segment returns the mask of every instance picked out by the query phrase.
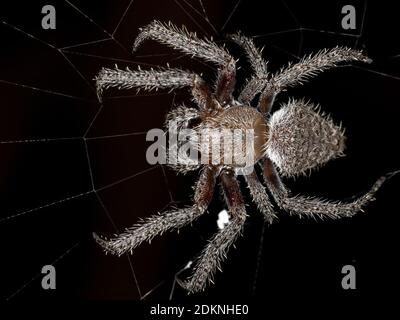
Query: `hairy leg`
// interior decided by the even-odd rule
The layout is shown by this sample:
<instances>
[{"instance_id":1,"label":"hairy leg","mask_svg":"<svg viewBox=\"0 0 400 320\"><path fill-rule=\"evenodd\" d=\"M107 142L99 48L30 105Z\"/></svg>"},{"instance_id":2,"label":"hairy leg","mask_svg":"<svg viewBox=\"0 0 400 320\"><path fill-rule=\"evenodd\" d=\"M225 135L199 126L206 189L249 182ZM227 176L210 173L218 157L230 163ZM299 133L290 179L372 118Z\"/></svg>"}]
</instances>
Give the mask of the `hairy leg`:
<instances>
[{"instance_id":1,"label":"hairy leg","mask_svg":"<svg viewBox=\"0 0 400 320\"><path fill-rule=\"evenodd\" d=\"M319 73L330 68L335 67L342 62L359 61L369 63L372 61L360 51L343 47L336 47L328 50L326 49L320 51L313 55L310 55L299 62L295 64L290 64L274 75L269 79L264 91L260 97L259 104L259 109L265 113L269 112L276 96L282 91L286 90L287 88L302 84L309 79L315 76Z\"/></svg>"},{"instance_id":2,"label":"hairy leg","mask_svg":"<svg viewBox=\"0 0 400 320\"><path fill-rule=\"evenodd\" d=\"M151 216L132 227L114 238L108 240L100 237L94 233L93 236L97 243L107 252L120 256L126 252L130 252L145 241L149 242L156 236L173 229L177 230L191 222L201 215L206 210L208 205L212 198L216 177L216 169L209 167L205 167L197 184L194 199L195 204L191 207L176 210L168 211L162 214Z\"/></svg>"},{"instance_id":3,"label":"hairy leg","mask_svg":"<svg viewBox=\"0 0 400 320\"><path fill-rule=\"evenodd\" d=\"M268 74L267 63L262 57L262 50L258 50L255 45L252 39L241 34L242 33L238 33L229 36L233 41L243 48L246 54L250 64L253 70L254 74L251 79L247 82L245 86L242 90L239 96L239 101L245 104L249 104L254 99L255 95L261 92L264 88L267 83Z\"/></svg>"},{"instance_id":4,"label":"hairy leg","mask_svg":"<svg viewBox=\"0 0 400 320\"><path fill-rule=\"evenodd\" d=\"M179 281L179 284L192 293L204 290L208 282L212 282L215 273L217 269L221 270L221 261L225 258L227 250L234 242L242 230L246 217L246 213L244 204L238 183L233 173L229 171L223 171L220 176L222 186L231 217L230 223L216 234L210 241L200 256L194 268L192 276L185 282Z\"/></svg>"},{"instance_id":5,"label":"hairy leg","mask_svg":"<svg viewBox=\"0 0 400 320\"><path fill-rule=\"evenodd\" d=\"M128 69L124 70L116 68L114 69L106 68L102 68L95 78L99 98L100 98L104 90L113 87L120 89L132 89L130 88L144 89L149 91L155 89L175 89L185 87L191 87L194 100L196 101L200 108L206 108L211 107L211 96L209 88L202 78L197 74L177 69L153 70L155 69L145 70L137 69L139 70L133 71Z\"/></svg>"},{"instance_id":6,"label":"hairy leg","mask_svg":"<svg viewBox=\"0 0 400 320\"><path fill-rule=\"evenodd\" d=\"M215 88L215 96L219 103L223 106L227 105L232 101L233 97L233 92L235 88L236 80L236 65L235 61L232 57L231 60L227 61L223 67L218 70L218 73Z\"/></svg>"},{"instance_id":7,"label":"hairy leg","mask_svg":"<svg viewBox=\"0 0 400 320\"><path fill-rule=\"evenodd\" d=\"M330 218L335 219L345 217L350 217L363 210L363 209L369 202L373 201L375 192L381 187L384 182L390 175L379 178L368 192L351 202L347 202L345 203L337 201L334 202L323 199L300 196L291 196L289 191L282 182L272 162L268 159L266 159L263 166L263 172L265 181L275 200L280 208L287 211L291 214L296 214L302 216L309 216L313 217L317 216L321 218Z\"/></svg>"},{"instance_id":8,"label":"hairy leg","mask_svg":"<svg viewBox=\"0 0 400 320\"><path fill-rule=\"evenodd\" d=\"M253 171L250 175L246 175L245 178L254 202L258 208L263 214L266 221L271 224L276 217L274 210L264 186L259 180L255 171Z\"/></svg>"},{"instance_id":9,"label":"hairy leg","mask_svg":"<svg viewBox=\"0 0 400 320\"><path fill-rule=\"evenodd\" d=\"M195 33L188 32L184 26L181 30L171 23L165 24L155 20L153 22L141 29L139 34L136 39L133 46L133 51L136 51L143 41L147 39L151 39L167 45L173 48L181 51L189 55L203 59L217 64L222 67L226 65L232 58L228 52L209 39L199 39Z\"/></svg>"},{"instance_id":10,"label":"hairy leg","mask_svg":"<svg viewBox=\"0 0 400 320\"><path fill-rule=\"evenodd\" d=\"M217 78L215 91L215 95L218 101L223 105L231 101L236 79L236 66L235 61L231 55L223 48L219 47L215 42L207 39L199 39L195 33L188 32L184 27L180 29L170 23L167 25L155 20L141 30L134 43L133 51L136 51L140 44L148 38L159 42L190 55L215 63L220 67Z\"/></svg>"}]
</instances>

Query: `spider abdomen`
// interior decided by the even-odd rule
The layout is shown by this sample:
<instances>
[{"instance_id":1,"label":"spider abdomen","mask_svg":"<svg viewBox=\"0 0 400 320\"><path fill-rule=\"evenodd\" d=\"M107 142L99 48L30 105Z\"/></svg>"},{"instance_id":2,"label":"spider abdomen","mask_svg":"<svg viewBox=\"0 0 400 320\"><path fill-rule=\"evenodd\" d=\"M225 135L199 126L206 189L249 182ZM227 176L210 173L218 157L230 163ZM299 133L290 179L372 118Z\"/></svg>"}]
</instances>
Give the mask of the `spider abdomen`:
<instances>
[{"instance_id":1,"label":"spider abdomen","mask_svg":"<svg viewBox=\"0 0 400 320\"><path fill-rule=\"evenodd\" d=\"M320 166L332 159L342 156L345 146L345 141L344 130L339 126L335 125L331 119L312 105L303 101L297 101L296 103L290 102L274 113L270 119L269 123L270 129L270 135L266 151L267 156L278 166L282 174L290 176L302 174L309 170Z\"/></svg>"}]
</instances>

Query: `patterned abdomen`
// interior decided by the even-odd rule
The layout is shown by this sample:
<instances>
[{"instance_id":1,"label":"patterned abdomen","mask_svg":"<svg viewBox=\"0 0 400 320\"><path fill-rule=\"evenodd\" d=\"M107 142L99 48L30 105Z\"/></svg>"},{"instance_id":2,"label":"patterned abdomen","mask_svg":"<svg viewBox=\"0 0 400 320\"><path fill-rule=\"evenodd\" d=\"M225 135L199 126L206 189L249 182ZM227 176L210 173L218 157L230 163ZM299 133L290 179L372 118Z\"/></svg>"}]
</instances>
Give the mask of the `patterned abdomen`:
<instances>
[{"instance_id":1,"label":"patterned abdomen","mask_svg":"<svg viewBox=\"0 0 400 320\"><path fill-rule=\"evenodd\" d=\"M309 170L321 166L331 159L344 155L345 141L344 131L341 127L334 124L330 117L319 111L318 108L304 101L291 101L272 115L269 122L270 132L266 153L271 160L277 165L283 175L290 176L304 174Z\"/></svg>"}]
</instances>

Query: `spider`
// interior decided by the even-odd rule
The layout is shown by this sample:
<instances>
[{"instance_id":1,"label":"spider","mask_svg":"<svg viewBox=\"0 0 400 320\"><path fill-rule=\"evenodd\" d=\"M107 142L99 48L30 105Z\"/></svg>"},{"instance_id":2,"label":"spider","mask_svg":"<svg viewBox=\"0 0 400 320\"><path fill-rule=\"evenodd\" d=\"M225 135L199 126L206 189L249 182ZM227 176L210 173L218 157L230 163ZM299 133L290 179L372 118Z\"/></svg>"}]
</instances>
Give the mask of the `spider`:
<instances>
[{"instance_id":1,"label":"spider","mask_svg":"<svg viewBox=\"0 0 400 320\"><path fill-rule=\"evenodd\" d=\"M100 98L104 89L115 87L119 89L173 89L189 87L197 108L179 107L171 111L167 118L179 121L179 128L201 128L253 130L255 158L251 166L260 165L264 183L259 178L255 169L244 176L253 200L267 223L272 223L276 217L271 195L277 208L295 215L336 219L355 215L369 202L374 200L373 195L381 186L388 176L380 177L368 192L350 202L334 202L312 197L293 196L281 180L281 176L298 176L323 165L328 161L343 155L344 145L344 130L312 104L303 100L291 100L270 116L275 99L279 93L303 82L323 71L336 66L340 63L354 61L370 63L370 59L361 52L350 48L338 47L322 50L282 69L274 74L268 73L266 61L262 57L262 50L257 49L252 39L238 33L228 37L243 49L254 72L236 99L233 95L236 79L236 61L225 48L219 46L211 40L198 38L195 33L188 32L185 27L179 29L170 22L166 24L154 21L139 31L133 47L134 52L145 39L152 39L187 54L214 63L219 67L213 91L199 74L169 67L163 69L140 70L135 71L103 68L96 77L97 87ZM178 167L179 172L199 169L199 178L195 187L192 206L168 211L145 219L110 240L93 233L96 241L105 251L119 256L133 250L143 242L152 240L155 236L167 231L184 227L205 213L212 198L216 182L220 183L231 218L229 224L212 237L197 260L189 278L178 283L191 293L203 291L219 269L228 249L241 233L247 216L244 202L236 176L241 165L234 162L227 164L221 157L219 163L208 163L193 167L184 163ZM250 105L258 97L257 108Z\"/></svg>"}]
</instances>

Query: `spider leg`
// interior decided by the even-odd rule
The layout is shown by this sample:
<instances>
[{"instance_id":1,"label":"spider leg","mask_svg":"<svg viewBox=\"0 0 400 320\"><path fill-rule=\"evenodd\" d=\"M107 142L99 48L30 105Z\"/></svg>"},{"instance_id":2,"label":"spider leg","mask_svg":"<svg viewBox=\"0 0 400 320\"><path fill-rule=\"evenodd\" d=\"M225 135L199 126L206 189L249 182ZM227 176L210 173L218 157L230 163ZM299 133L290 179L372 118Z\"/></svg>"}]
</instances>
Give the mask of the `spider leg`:
<instances>
[{"instance_id":1,"label":"spider leg","mask_svg":"<svg viewBox=\"0 0 400 320\"><path fill-rule=\"evenodd\" d=\"M211 107L212 103L210 90L204 80L198 75L194 73L178 69L144 70L139 69L135 71L129 69L123 70L116 67L114 69L106 68L102 68L95 78L98 96L100 98L104 90L112 87L116 87L119 89L132 89L130 88L144 89L149 91L155 89L175 89L185 87L191 87L193 98L201 108L206 108Z\"/></svg>"},{"instance_id":2,"label":"spider leg","mask_svg":"<svg viewBox=\"0 0 400 320\"><path fill-rule=\"evenodd\" d=\"M341 62L358 61L369 63L373 62L360 51L344 47L336 47L328 50L326 49L320 51L313 55L310 55L299 62L295 64L290 64L271 77L269 79L266 87L262 93L259 100L258 107L261 112L268 113L270 110L276 96L282 91L286 90L287 88L302 84L309 79L315 76L319 73L330 68L335 67Z\"/></svg>"},{"instance_id":3,"label":"spider leg","mask_svg":"<svg viewBox=\"0 0 400 320\"><path fill-rule=\"evenodd\" d=\"M232 95L235 88L236 80L236 65L235 61L232 57L230 60L227 60L224 66L218 70L218 73L214 92L216 98L221 105L226 105L231 101L233 97Z\"/></svg>"},{"instance_id":4,"label":"spider leg","mask_svg":"<svg viewBox=\"0 0 400 320\"><path fill-rule=\"evenodd\" d=\"M220 67L217 78L215 91L215 95L218 101L222 104L226 104L231 100L236 80L236 66L235 61L231 55L223 48L219 47L215 42L207 39L199 39L195 33L189 33L184 26L181 30L169 22L168 26L156 20L140 30L141 31L134 42L133 51L136 51L142 42L149 38L169 46L190 55L215 63Z\"/></svg>"},{"instance_id":5,"label":"spider leg","mask_svg":"<svg viewBox=\"0 0 400 320\"><path fill-rule=\"evenodd\" d=\"M263 214L266 221L271 224L276 216L273 207L267 194L265 188L258 178L256 173L253 169L253 171L250 175L245 175L245 178L254 202L258 208Z\"/></svg>"},{"instance_id":6,"label":"spider leg","mask_svg":"<svg viewBox=\"0 0 400 320\"><path fill-rule=\"evenodd\" d=\"M238 34L229 35L229 38L243 48L245 52L255 75L260 78L266 77L268 74L267 63L262 57L262 49L260 50L256 47L254 43L252 38L244 36L240 33L236 33Z\"/></svg>"},{"instance_id":7,"label":"spider leg","mask_svg":"<svg viewBox=\"0 0 400 320\"><path fill-rule=\"evenodd\" d=\"M325 217L335 219L345 217L350 217L363 210L363 207L374 200L374 194L390 176L388 175L380 177L374 184L370 190L352 202L348 202L344 203L339 201L333 202L322 199L300 196L290 196L290 192L285 186L281 180L272 162L268 159L266 159L263 166L263 173L265 181L278 206L282 209L287 211L291 214L296 214L302 216L308 216L312 217L319 216L321 219Z\"/></svg>"},{"instance_id":8,"label":"spider leg","mask_svg":"<svg viewBox=\"0 0 400 320\"><path fill-rule=\"evenodd\" d=\"M217 64L222 67L224 66L233 59L225 49L220 47L213 41L206 39L199 39L195 33L188 32L184 26L181 30L171 23L167 25L155 20L145 27L140 29L140 33L135 40L133 47L133 51L136 51L140 44L147 39L151 39L167 45L173 48L181 51L185 53Z\"/></svg>"},{"instance_id":9,"label":"spider leg","mask_svg":"<svg viewBox=\"0 0 400 320\"><path fill-rule=\"evenodd\" d=\"M176 129L187 129L191 121L201 116L201 113L197 109L185 106L186 105L180 105L177 107L168 112L165 122L165 127L169 128L168 127L170 122L173 121L175 122L177 127Z\"/></svg>"},{"instance_id":10,"label":"spider leg","mask_svg":"<svg viewBox=\"0 0 400 320\"><path fill-rule=\"evenodd\" d=\"M187 281L179 281L179 284L192 293L204 290L208 282L212 282L213 277L217 268L221 271L221 262L226 256L226 252L240 234L242 230L246 217L246 213L244 204L238 183L234 176L233 172L224 170L220 176L225 198L232 218L229 224L215 235L213 237L203 251L197 262L192 275Z\"/></svg>"},{"instance_id":11,"label":"spider leg","mask_svg":"<svg viewBox=\"0 0 400 320\"><path fill-rule=\"evenodd\" d=\"M191 207L176 210L168 211L162 214L157 215L153 215L117 236L111 239L106 240L94 233L93 236L97 243L107 252L120 256L127 252L131 252L144 241L150 242L156 235L160 235L169 230L179 229L191 222L203 214L212 198L216 177L216 169L209 167L205 167L197 184L194 199L195 204Z\"/></svg>"},{"instance_id":12,"label":"spider leg","mask_svg":"<svg viewBox=\"0 0 400 320\"><path fill-rule=\"evenodd\" d=\"M257 49L252 39L241 34L242 33L238 33L229 36L229 38L243 48L247 56L249 62L253 70L254 74L242 90L239 96L238 100L244 104L249 104L254 99L255 95L263 90L267 82L268 74L267 63L262 57L262 50Z\"/></svg>"}]
</instances>

